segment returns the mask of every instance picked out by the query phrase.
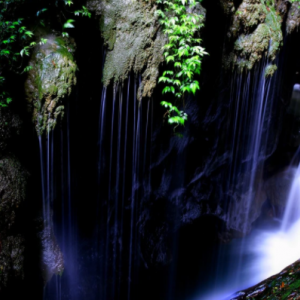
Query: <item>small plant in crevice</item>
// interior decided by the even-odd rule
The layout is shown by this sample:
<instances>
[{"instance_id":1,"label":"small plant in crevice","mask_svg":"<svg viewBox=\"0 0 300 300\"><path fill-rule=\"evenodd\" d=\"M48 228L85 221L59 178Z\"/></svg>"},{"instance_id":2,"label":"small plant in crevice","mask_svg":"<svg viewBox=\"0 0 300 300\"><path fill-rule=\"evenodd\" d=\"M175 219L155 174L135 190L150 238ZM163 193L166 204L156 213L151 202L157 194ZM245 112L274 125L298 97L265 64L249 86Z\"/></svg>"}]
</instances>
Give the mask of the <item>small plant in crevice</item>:
<instances>
[{"instance_id":1,"label":"small plant in crevice","mask_svg":"<svg viewBox=\"0 0 300 300\"><path fill-rule=\"evenodd\" d=\"M196 4L202 0L175 0L171 1L165 0L157 0L156 3L160 5L160 9L158 9L156 13L163 27L163 32L168 36L168 42L163 48L166 61L169 67L158 80L166 85L161 93L165 94L170 93L174 98L174 102L181 100L183 103L186 93L191 93L195 95L196 91L200 89L199 82L195 76L200 74L202 57L207 54L204 48L200 46L201 40L199 37L199 31L204 25L203 21L204 17L202 14L198 14L194 12ZM162 100L161 105L167 108L168 123L176 126L174 129L180 125L184 125L187 118L187 114L177 108L176 105Z\"/></svg>"}]
</instances>

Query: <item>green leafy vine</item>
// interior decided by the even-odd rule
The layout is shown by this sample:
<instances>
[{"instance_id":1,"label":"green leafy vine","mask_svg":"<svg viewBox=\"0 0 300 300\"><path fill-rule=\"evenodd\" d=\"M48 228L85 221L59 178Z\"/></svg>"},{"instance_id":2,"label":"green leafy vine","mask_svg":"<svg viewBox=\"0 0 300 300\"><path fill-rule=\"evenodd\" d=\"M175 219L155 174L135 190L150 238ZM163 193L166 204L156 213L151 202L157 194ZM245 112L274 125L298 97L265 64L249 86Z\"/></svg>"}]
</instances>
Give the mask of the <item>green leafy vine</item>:
<instances>
[{"instance_id":1,"label":"green leafy vine","mask_svg":"<svg viewBox=\"0 0 300 300\"><path fill-rule=\"evenodd\" d=\"M200 89L199 82L195 76L200 74L202 57L207 54L204 48L200 46L201 42L199 35L200 29L204 26L203 22L204 16L195 12L197 3L203 0L157 0L156 3L160 5L160 9L158 9L156 13L163 27L164 32L168 38L168 42L164 47L164 55L167 63L170 67L169 70L164 71L163 75L159 78L159 82L163 82L165 86L162 92L164 94L171 93L175 99L183 101L186 93L190 93L194 94ZM163 100L160 104L168 109L165 115L168 116L168 124L176 125L174 129L180 125L184 125L187 118L187 114L180 110L173 104Z\"/></svg>"}]
</instances>

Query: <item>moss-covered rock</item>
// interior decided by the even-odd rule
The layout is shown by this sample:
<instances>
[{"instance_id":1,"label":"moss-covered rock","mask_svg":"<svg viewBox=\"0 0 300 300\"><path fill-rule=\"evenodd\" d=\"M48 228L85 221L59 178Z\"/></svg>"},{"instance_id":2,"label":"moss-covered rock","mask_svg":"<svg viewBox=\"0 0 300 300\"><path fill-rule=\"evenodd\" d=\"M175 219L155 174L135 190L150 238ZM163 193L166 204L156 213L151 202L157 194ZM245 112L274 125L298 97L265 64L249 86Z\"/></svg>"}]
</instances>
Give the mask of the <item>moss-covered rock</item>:
<instances>
[{"instance_id":1,"label":"moss-covered rock","mask_svg":"<svg viewBox=\"0 0 300 300\"><path fill-rule=\"evenodd\" d=\"M95 0L90 0L88 4L89 9L94 11L101 16L101 30L104 41L108 48L104 68L103 79L105 86L112 82L123 82L132 70L135 74L142 74L142 79L137 98L150 97L155 86L159 75L159 66L164 60L162 48L166 41L164 36L160 31L160 25L155 15L156 7L149 2L144 1L108 0L103 1Z\"/></svg>"},{"instance_id":2,"label":"moss-covered rock","mask_svg":"<svg viewBox=\"0 0 300 300\"><path fill-rule=\"evenodd\" d=\"M300 3L298 2L294 2L291 7L289 11L286 23L286 29L288 34L292 33L295 29L299 27L300 23L300 7L299 9Z\"/></svg>"},{"instance_id":3,"label":"moss-covered rock","mask_svg":"<svg viewBox=\"0 0 300 300\"><path fill-rule=\"evenodd\" d=\"M261 282L254 286L242 291L237 292L237 293L227 299L234 300L259 299L272 300L300 300L300 260L299 260L287 267L279 273Z\"/></svg>"},{"instance_id":4,"label":"moss-covered rock","mask_svg":"<svg viewBox=\"0 0 300 300\"><path fill-rule=\"evenodd\" d=\"M73 57L75 44L69 39L60 37L53 34L41 36L47 39L47 43L36 47L29 64L32 68L29 72L25 87L27 99L33 110L33 121L36 127L38 134L41 135L46 130L52 130L55 126L58 118L63 116L64 110L64 105L63 100L69 96L72 90L72 86L76 85L76 77L75 75L77 67Z\"/></svg>"},{"instance_id":5,"label":"moss-covered rock","mask_svg":"<svg viewBox=\"0 0 300 300\"><path fill-rule=\"evenodd\" d=\"M265 15L264 7L265 5L259 0L244 0L237 10L235 12L233 20L233 23L230 29L230 31L235 38L240 32L242 28L245 33L249 33L251 32L253 28L259 24L264 22L266 18L266 13Z\"/></svg>"},{"instance_id":6,"label":"moss-covered rock","mask_svg":"<svg viewBox=\"0 0 300 300\"><path fill-rule=\"evenodd\" d=\"M245 68L249 70L266 55L272 62L278 53L283 40L282 29L281 30L282 17L276 9L276 5L275 2L268 3L264 0L244 0L235 13L233 18L233 22L228 34L230 38L235 40L233 51L227 56L225 65L230 66L238 66L241 70Z\"/></svg>"},{"instance_id":7,"label":"moss-covered rock","mask_svg":"<svg viewBox=\"0 0 300 300\"><path fill-rule=\"evenodd\" d=\"M265 77L272 77L277 70L279 68L276 65L272 64L271 64L267 66L265 70Z\"/></svg>"}]
</instances>

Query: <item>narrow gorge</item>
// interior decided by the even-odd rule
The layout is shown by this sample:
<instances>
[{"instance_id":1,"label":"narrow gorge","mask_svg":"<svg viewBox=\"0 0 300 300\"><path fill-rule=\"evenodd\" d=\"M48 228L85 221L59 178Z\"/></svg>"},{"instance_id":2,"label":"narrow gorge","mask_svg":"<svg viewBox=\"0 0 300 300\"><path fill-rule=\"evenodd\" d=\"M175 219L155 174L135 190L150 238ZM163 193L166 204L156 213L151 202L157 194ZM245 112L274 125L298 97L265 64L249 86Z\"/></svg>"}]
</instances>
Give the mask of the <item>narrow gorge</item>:
<instances>
[{"instance_id":1,"label":"narrow gorge","mask_svg":"<svg viewBox=\"0 0 300 300\"><path fill-rule=\"evenodd\" d=\"M300 132L300 0L76 0L7 0L0 2L0 170L0 300L12 300L26 298L33 300L186 300L300 299Z\"/></svg>"}]
</instances>

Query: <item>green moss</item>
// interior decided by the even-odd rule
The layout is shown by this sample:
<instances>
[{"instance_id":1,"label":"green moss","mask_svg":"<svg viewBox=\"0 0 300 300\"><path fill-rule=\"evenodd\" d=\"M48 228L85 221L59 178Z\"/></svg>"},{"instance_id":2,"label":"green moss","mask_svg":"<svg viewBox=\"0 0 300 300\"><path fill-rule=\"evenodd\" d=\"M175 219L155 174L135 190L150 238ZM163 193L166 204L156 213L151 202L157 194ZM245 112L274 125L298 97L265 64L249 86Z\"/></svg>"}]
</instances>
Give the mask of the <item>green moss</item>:
<instances>
[{"instance_id":1,"label":"green moss","mask_svg":"<svg viewBox=\"0 0 300 300\"><path fill-rule=\"evenodd\" d=\"M271 65L273 64L269 65L268 65L265 70L265 77L272 77L277 70L278 69L276 65Z\"/></svg>"},{"instance_id":2,"label":"green moss","mask_svg":"<svg viewBox=\"0 0 300 300\"><path fill-rule=\"evenodd\" d=\"M229 54L227 66L236 66L241 69L252 69L255 64L261 60L263 56L267 56L272 60L274 60L282 44L283 37L281 27L282 17L277 13L274 2L267 2L264 0L244 0L238 9L234 17L233 24L230 29L229 36L235 38L233 54Z\"/></svg>"},{"instance_id":3,"label":"green moss","mask_svg":"<svg viewBox=\"0 0 300 300\"><path fill-rule=\"evenodd\" d=\"M108 48L103 74L103 81L106 86L112 83L123 82L132 70L135 74L141 74L142 83L140 86L138 94L139 99L146 96L150 97L157 82L159 66L164 60L162 48L166 41L164 36L160 31L160 25L155 15L156 7L147 2L141 1L130 1L108 0L101 2L92 0L87 3L90 10L94 10L101 16L100 27L104 41Z\"/></svg>"},{"instance_id":4,"label":"green moss","mask_svg":"<svg viewBox=\"0 0 300 300\"><path fill-rule=\"evenodd\" d=\"M286 23L287 26L286 27L287 33L291 33L298 28L299 28L300 22L300 13L299 2L294 2L291 7L289 11L289 12Z\"/></svg>"},{"instance_id":5,"label":"green moss","mask_svg":"<svg viewBox=\"0 0 300 300\"><path fill-rule=\"evenodd\" d=\"M46 130L51 130L55 127L58 117L63 115L63 106L61 106L63 99L68 97L72 91L72 86L76 84L76 77L75 75L77 67L72 54L74 50L74 44L68 39L52 35L42 36L49 41L44 45L37 47L29 63L32 67L29 73L25 88L26 88L27 99L33 108L33 120L36 126L36 130L40 136Z\"/></svg>"},{"instance_id":6,"label":"green moss","mask_svg":"<svg viewBox=\"0 0 300 300\"><path fill-rule=\"evenodd\" d=\"M141 75L141 81L138 92L138 99L145 97L150 97L156 85L159 74L159 66L164 60L162 48L167 41L166 36L162 34L159 22L155 15L156 9L155 1L145 1L141 0L137 1L103 0L105 1L93 0L88 0L87 5L90 11L95 11L100 17L100 25L101 33L108 50L106 57L103 74L103 79L104 85L119 83L124 81L132 71L137 75ZM206 10L198 3L195 10L204 15Z\"/></svg>"},{"instance_id":7,"label":"green moss","mask_svg":"<svg viewBox=\"0 0 300 300\"><path fill-rule=\"evenodd\" d=\"M282 300L286 299L293 291L293 290L298 289L300 288L300 279L298 280L293 283L288 287L289 291L288 291L282 296Z\"/></svg>"}]
</instances>

